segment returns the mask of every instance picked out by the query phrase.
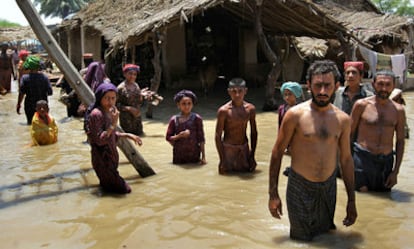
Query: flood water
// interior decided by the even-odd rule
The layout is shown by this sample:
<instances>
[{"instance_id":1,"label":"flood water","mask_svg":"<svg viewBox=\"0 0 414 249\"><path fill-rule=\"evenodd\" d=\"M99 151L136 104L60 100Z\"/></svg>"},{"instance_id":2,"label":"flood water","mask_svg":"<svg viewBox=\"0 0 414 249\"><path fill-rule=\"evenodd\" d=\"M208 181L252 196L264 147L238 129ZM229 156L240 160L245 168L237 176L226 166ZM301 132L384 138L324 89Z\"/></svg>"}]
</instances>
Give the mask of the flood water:
<instances>
[{"instance_id":1,"label":"flood water","mask_svg":"<svg viewBox=\"0 0 414 249\"><path fill-rule=\"evenodd\" d=\"M248 248L260 249L271 248L414 248L414 180L414 163L411 156L414 150L411 140L406 140L405 154L397 184L390 194L356 194L359 217L355 225L347 228L341 225L345 216L346 194L342 180L338 179L338 197L335 217L336 231L315 238L315 242L305 243L289 240L289 224L285 202L286 178L281 174L279 191L282 197L284 217L280 220L272 218L267 208L268 196L268 172L270 155L277 133L277 113L262 112L264 89L249 89L246 99L257 106L258 143L256 157L258 164L257 171L253 174L224 176L218 175L218 158L214 142L215 117L217 108L228 100L225 91L219 91L207 99L200 96L200 103L192 110L203 116L206 136L206 152L208 164L204 166L172 166L172 148L164 139L169 117L177 112L170 92L160 92L166 99L154 110L154 120L143 118L145 137L139 151L157 174L142 179L121 152L119 172L131 186L133 193L123 196L103 194L98 187L98 180L91 166L89 146L85 142L81 119L66 118L66 109L57 100L59 89L54 88L54 94L50 99L50 113L58 120L59 140L57 144L40 147L31 147L29 130L24 114L17 116L15 109L17 98L16 92L0 97L0 145L1 149L0 182L0 248L77 248L103 249L126 248L215 248L219 249ZM414 128L414 92L404 92L409 127ZM289 157L284 157L282 168L289 165Z\"/></svg>"}]
</instances>

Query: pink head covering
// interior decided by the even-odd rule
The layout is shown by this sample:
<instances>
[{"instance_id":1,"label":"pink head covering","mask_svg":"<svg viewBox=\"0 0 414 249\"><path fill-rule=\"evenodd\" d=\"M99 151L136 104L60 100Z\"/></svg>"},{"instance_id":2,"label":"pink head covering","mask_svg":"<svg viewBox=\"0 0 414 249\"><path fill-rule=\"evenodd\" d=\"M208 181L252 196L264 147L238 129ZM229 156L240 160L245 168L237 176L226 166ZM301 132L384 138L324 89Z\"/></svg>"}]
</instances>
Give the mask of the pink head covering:
<instances>
[{"instance_id":1,"label":"pink head covering","mask_svg":"<svg viewBox=\"0 0 414 249\"><path fill-rule=\"evenodd\" d=\"M129 71L136 71L138 74L140 71L140 67L138 65L132 64L126 64L123 68L123 72L125 73Z\"/></svg>"},{"instance_id":2,"label":"pink head covering","mask_svg":"<svg viewBox=\"0 0 414 249\"><path fill-rule=\"evenodd\" d=\"M18 55L18 56L21 60L24 56L28 56L29 54L30 53L26 50L20 50L19 54Z\"/></svg>"},{"instance_id":3,"label":"pink head covering","mask_svg":"<svg viewBox=\"0 0 414 249\"><path fill-rule=\"evenodd\" d=\"M361 61L347 61L345 62L344 63L344 69L345 71L348 67L352 67L351 66L356 68L360 71L363 71L364 69L364 63Z\"/></svg>"}]
</instances>

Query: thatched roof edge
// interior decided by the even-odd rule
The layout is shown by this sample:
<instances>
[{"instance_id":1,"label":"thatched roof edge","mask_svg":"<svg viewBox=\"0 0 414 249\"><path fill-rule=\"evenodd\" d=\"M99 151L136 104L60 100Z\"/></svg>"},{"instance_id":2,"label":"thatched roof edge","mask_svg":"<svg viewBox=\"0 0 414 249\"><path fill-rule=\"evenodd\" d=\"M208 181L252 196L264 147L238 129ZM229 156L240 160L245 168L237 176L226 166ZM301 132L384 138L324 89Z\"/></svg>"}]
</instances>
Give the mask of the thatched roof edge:
<instances>
[{"instance_id":1,"label":"thatched roof edge","mask_svg":"<svg viewBox=\"0 0 414 249\"><path fill-rule=\"evenodd\" d=\"M171 25L179 23L190 22L192 17L216 6L221 5L236 16L238 12L243 12L242 18L248 18L253 23L256 0L172 0L168 1L160 0L142 0L138 2L123 0L100 0L90 4L67 23L61 25L71 28L81 25L99 30L105 38L112 45L123 45L132 37L147 37L143 34ZM401 29L408 21L402 17L382 15L374 11L364 11L348 9L341 5L324 1L322 5L309 0L289 0L279 1L274 0L263 2L272 8L265 10L263 15L268 18L262 22L265 29L271 30L278 26L282 28L281 33L288 31L287 25L291 25L293 32L287 35L300 35L304 33L317 38L334 38L336 30L351 36L358 40L367 41L375 36L392 36L398 39L404 39L401 35ZM295 8L289 13L282 13L287 17L284 22L280 19L273 22L273 18L279 17L281 13L272 13L280 8ZM313 18L309 23L293 22L285 22L289 18L294 20L295 15L308 15L308 18ZM355 32L358 27L371 30L362 36L361 32ZM381 29L374 30L374 27L381 23Z\"/></svg>"},{"instance_id":2,"label":"thatched roof edge","mask_svg":"<svg viewBox=\"0 0 414 249\"><path fill-rule=\"evenodd\" d=\"M37 39L37 37L33 31L30 26L22 26L24 27L8 28L0 28L0 42L22 41L25 40L33 39Z\"/></svg>"}]
</instances>

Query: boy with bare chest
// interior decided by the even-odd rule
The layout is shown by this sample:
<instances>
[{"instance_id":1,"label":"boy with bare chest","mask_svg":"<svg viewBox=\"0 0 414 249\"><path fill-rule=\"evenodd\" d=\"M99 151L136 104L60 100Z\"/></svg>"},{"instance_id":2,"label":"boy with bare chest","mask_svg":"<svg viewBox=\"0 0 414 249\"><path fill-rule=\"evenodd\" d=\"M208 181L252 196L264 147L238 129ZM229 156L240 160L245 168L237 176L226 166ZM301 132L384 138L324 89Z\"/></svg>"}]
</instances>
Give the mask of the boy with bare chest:
<instances>
[{"instance_id":1,"label":"boy with bare chest","mask_svg":"<svg viewBox=\"0 0 414 249\"><path fill-rule=\"evenodd\" d=\"M389 71L379 71L374 79L373 86L377 95L358 100L355 104L351 114L352 119L351 136L351 140L354 141L353 157L355 165L355 184L356 190L365 192L370 190L377 191L389 191L397 182L397 177L403 156L405 139L404 127L406 122L405 113L403 106L389 99L389 97L395 86L395 76L393 72ZM395 165L394 162L394 150L393 152L394 133L396 134L395 149Z\"/></svg>"},{"instance_id":2,"label":"boy with bare chest","mask_svg":"<svg viewBox=\"0 0 414 249\"><path fill-rule=\"evenodd\" d=\"M219 165L219 174L225 174L231 172L252 172L256 169L255 153L257 142L257 131L255 117L256 113L254 105L243 100L247 92L246 83L242 78L236 78L229 81L228 93L231 98L231 100L219 108L217 114L217 119L215 141L220 160ZM249 149L246 131L248 123L250 124L250 136L251 144Z\"/></svg>"}]
</instances>

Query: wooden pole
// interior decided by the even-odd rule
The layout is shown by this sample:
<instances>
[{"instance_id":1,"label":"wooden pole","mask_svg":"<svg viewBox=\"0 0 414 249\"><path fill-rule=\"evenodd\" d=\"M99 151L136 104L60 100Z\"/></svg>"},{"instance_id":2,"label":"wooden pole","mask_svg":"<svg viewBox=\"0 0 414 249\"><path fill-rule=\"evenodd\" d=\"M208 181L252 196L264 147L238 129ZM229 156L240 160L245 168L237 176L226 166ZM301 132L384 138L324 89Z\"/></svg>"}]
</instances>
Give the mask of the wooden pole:
<instances>
[{"instance_id":1,"label":"wooden pole","mask_svg":"<svg viewBox=\"0 0 414 249\"><path fill-rule=\"evenodd\" d=\"M43 22L32 4L29 0L15 0L22 11L29 23L32 29L37 36L37 37L48 52L49 55L58 66L65 76L65 78L80 98L82 102L88 105L94 102L95 99L92 91L82 78L77 70L62 50ZM118 145L127 158L142 177L154 175L155 173L152 169L136 149L135 145L129 139L120 139ZM121 127L117 127L117 130L122 131Z\"/></svg>"}]
</instances>

